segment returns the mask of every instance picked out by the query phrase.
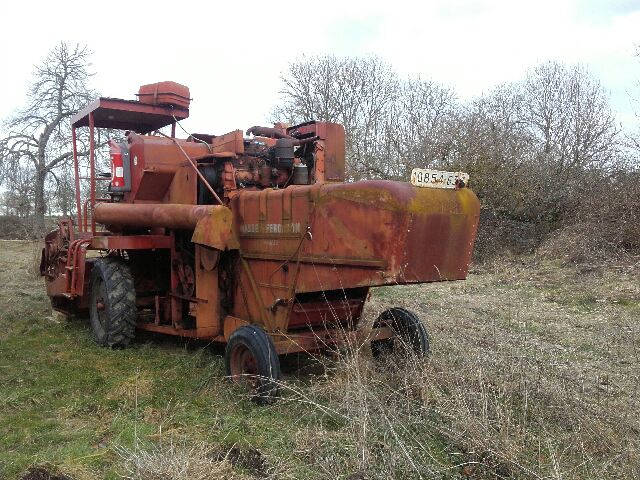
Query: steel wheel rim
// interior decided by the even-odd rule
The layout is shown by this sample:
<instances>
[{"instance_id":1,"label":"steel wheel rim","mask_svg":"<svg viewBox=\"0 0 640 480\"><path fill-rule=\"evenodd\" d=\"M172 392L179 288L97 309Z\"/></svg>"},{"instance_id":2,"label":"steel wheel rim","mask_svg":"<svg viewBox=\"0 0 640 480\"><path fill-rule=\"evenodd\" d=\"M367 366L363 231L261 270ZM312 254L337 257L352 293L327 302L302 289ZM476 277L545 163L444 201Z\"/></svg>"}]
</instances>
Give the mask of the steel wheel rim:
<instances>
[{"instance_id":1,"label":"steel wheel rim","mask_svg":"<svg viewBox=\"0 0 640 480\"><path fill-rule=\"evenodd\" d=\"M102 278L98 277L92 290L94 296L91 307L94 312L94 316L97 320L98 326L102 334L106 333L107 314L106 291L105 283Z\"/></svg>"},{"instance_id":2,"label":"steel wheel rim","mask_svg":"<svg viewBox=\"0 0 640 480\"><path fill-rule=\"evenodd\" d=\"M230 362L230 368L231 378L234 383L243 384L247 386L253 394L257 392L259 385L259 375L257 363L255 358L248 347L243 344L236 345L231 353Z\"/></svg>"}]
</instances>

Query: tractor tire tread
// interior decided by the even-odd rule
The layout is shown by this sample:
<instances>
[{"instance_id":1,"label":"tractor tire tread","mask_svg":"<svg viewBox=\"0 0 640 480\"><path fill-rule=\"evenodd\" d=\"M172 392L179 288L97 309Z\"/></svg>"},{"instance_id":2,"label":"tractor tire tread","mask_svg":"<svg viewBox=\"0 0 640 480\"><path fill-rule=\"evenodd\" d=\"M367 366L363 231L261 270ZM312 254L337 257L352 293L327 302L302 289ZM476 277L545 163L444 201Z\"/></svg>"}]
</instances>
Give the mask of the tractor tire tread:
<instances>
[{"instance_id":1,"label":"tractor tire tread","mask_svg":"<svg viewBox=\"0 0 640 480\"><path fill-rule=\"evenodd\" d=\"M120 259L107 257L97 260L94 264L93 269L99 271L102 275L110 308L105 337L102 341L97 340L101 345L113 348L122 348L127 346L135 336L135 330L137 322L137 312L134 279L127 264Z\"/></svg>"}]
</instances>

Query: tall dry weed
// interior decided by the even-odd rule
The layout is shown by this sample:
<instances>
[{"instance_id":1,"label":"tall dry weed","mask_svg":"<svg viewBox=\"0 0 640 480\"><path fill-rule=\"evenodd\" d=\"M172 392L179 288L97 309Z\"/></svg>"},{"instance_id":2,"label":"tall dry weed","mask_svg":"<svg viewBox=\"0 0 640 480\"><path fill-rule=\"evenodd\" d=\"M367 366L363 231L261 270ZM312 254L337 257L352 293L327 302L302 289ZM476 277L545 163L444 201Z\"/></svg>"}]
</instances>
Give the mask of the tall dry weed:
<instances>
[{"instance_id":1,"label":"tall dry weed","mask_svg":"<svg viewBox=\"0 0 640 480\"><path fill-rule=\"evenodd\" d=\"M476 338L466 336L437 338L437 353L425 359L409 354L373 359L366 341L349 345L330 360L324 360L325 377L302 388L287 385L284 401L302 402L313 407L323 427L313 429L311 437L300 430L297 437L297 447L307 460L325 471L356 475L351 478L534 478L582 479L587 478L636 478L640 473L640 439L637 419L628 419L634 405L619 409L614 398L603 389L585 387L588 378L568 377L567 360L560 344L557 357L536 344L514 307L512 328L492 332L486 331Z\"/></svg>"}]
</instances>

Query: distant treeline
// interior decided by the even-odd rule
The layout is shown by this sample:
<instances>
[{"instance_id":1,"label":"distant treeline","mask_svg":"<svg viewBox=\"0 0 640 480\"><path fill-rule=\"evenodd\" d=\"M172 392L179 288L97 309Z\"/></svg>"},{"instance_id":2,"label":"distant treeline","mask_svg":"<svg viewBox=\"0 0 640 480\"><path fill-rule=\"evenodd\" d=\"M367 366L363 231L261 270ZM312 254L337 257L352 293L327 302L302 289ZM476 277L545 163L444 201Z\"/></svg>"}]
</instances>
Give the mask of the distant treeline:
<instances>
[{"instance_id":1,"label":"distant treeline","mask_svg":"<svg viewBox=\"0 0 640 480\"><path fill-rule=\"evenodd\" d=\"M639 173L640 143L638 132L624 132L612 111L606 89L584 67L545 62L527 72L521 81L505 84L470 101L460 101L452 89L419 77L401 77L390 65L375 57L357 58L304 57L290 64L281 79L281 100L271 113L273 120L297 123L313 119L343 123L347 134L347 173L349 180L373 178L407 181L414 166L465 171L471 175L470 185L481 199L482 209L477 258L485 258L508 251L516 253L536 251L581 262L594 256L640 253L640 177ZM83 46L58 45L36 70L26 107L4 124L7 135L0 140L0 182L3 189L0 214L18 218L40 235L45 228L45 216L73 214L75 209L69 122L69 117L96 94L87 87L89 51ZM86 151L86 139L80 137L81 153Z\"/></svg>"},{"instance_id":2,"label":"distant treeline","mask_svg":"<svg viewBox=\"0 0 640 480\"><path fill-rule=\"evenodd\" d=\"M273 109L273 119L296 123L312 119L343 123L347 133L347 171L351 179L376 178L408 180L414 166L467 171L471 176L470 185L483 202L477 256L484 258L510 250L516 253L538 251L582 262L594 255L637 252L640 247L640 176L638 172L640 145L637 135L622 130L611 108L607 93L598 80L583 67L546 62L528 71L521 81L504 85L468 102L460 102L452 89L418 77L403 78L388 64L377 58L343 58L324 56L302 58L291 64L282 77L281 104Z\"/></svg>"}]
</instances>

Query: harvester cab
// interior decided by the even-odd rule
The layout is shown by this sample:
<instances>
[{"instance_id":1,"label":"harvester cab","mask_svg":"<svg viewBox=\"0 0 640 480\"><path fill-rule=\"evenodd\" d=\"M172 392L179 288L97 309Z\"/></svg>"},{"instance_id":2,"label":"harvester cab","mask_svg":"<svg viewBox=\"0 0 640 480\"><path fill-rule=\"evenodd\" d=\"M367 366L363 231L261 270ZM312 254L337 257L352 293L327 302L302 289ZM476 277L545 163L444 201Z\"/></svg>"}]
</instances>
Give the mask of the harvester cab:
<instances>
[{"instance_id":1,"label":"harvester cab","mask_svg":"<svg viewBox=\"0 0 640 480\"><path fill-rule=\"evenodd\" d=\"M88 314L96 342L107 347L126 347L138 329L226 343L225 361L228 374L235 382L250 378L249 387L256 401L269 402L275 398L280 374L278 355L304 351L315 352L340 346L362 336L370 340L374 355L389 353L404 345L418 355L427 354L429 343L425 326L415 314L398 307L386 311L365 328L362 313L371 287L465 279L470 261L479 217L479 204L464 173L415 169L410 182L372 181L345 182L345 131L340 124L312 121L293 126L253 127L220 135L192 134L183 139L176 138L176 123L189 116L189 89L169 81L141 87L136 101L100 97L72 118L77 214L75 220L65 219L46 237L40 266L53 307L65 313ZM96 174L95 131L98 127L124 131L126 142L110 141L111 175L105 180ZM89 176L81 177L76 145L76 129L89 128ZM97 196L96 182L110 181L103 199ZM81 181L89 181L88 198L81 198ZM159 131L170 126L170 135Z\"/></svg>"}]
</instances>

